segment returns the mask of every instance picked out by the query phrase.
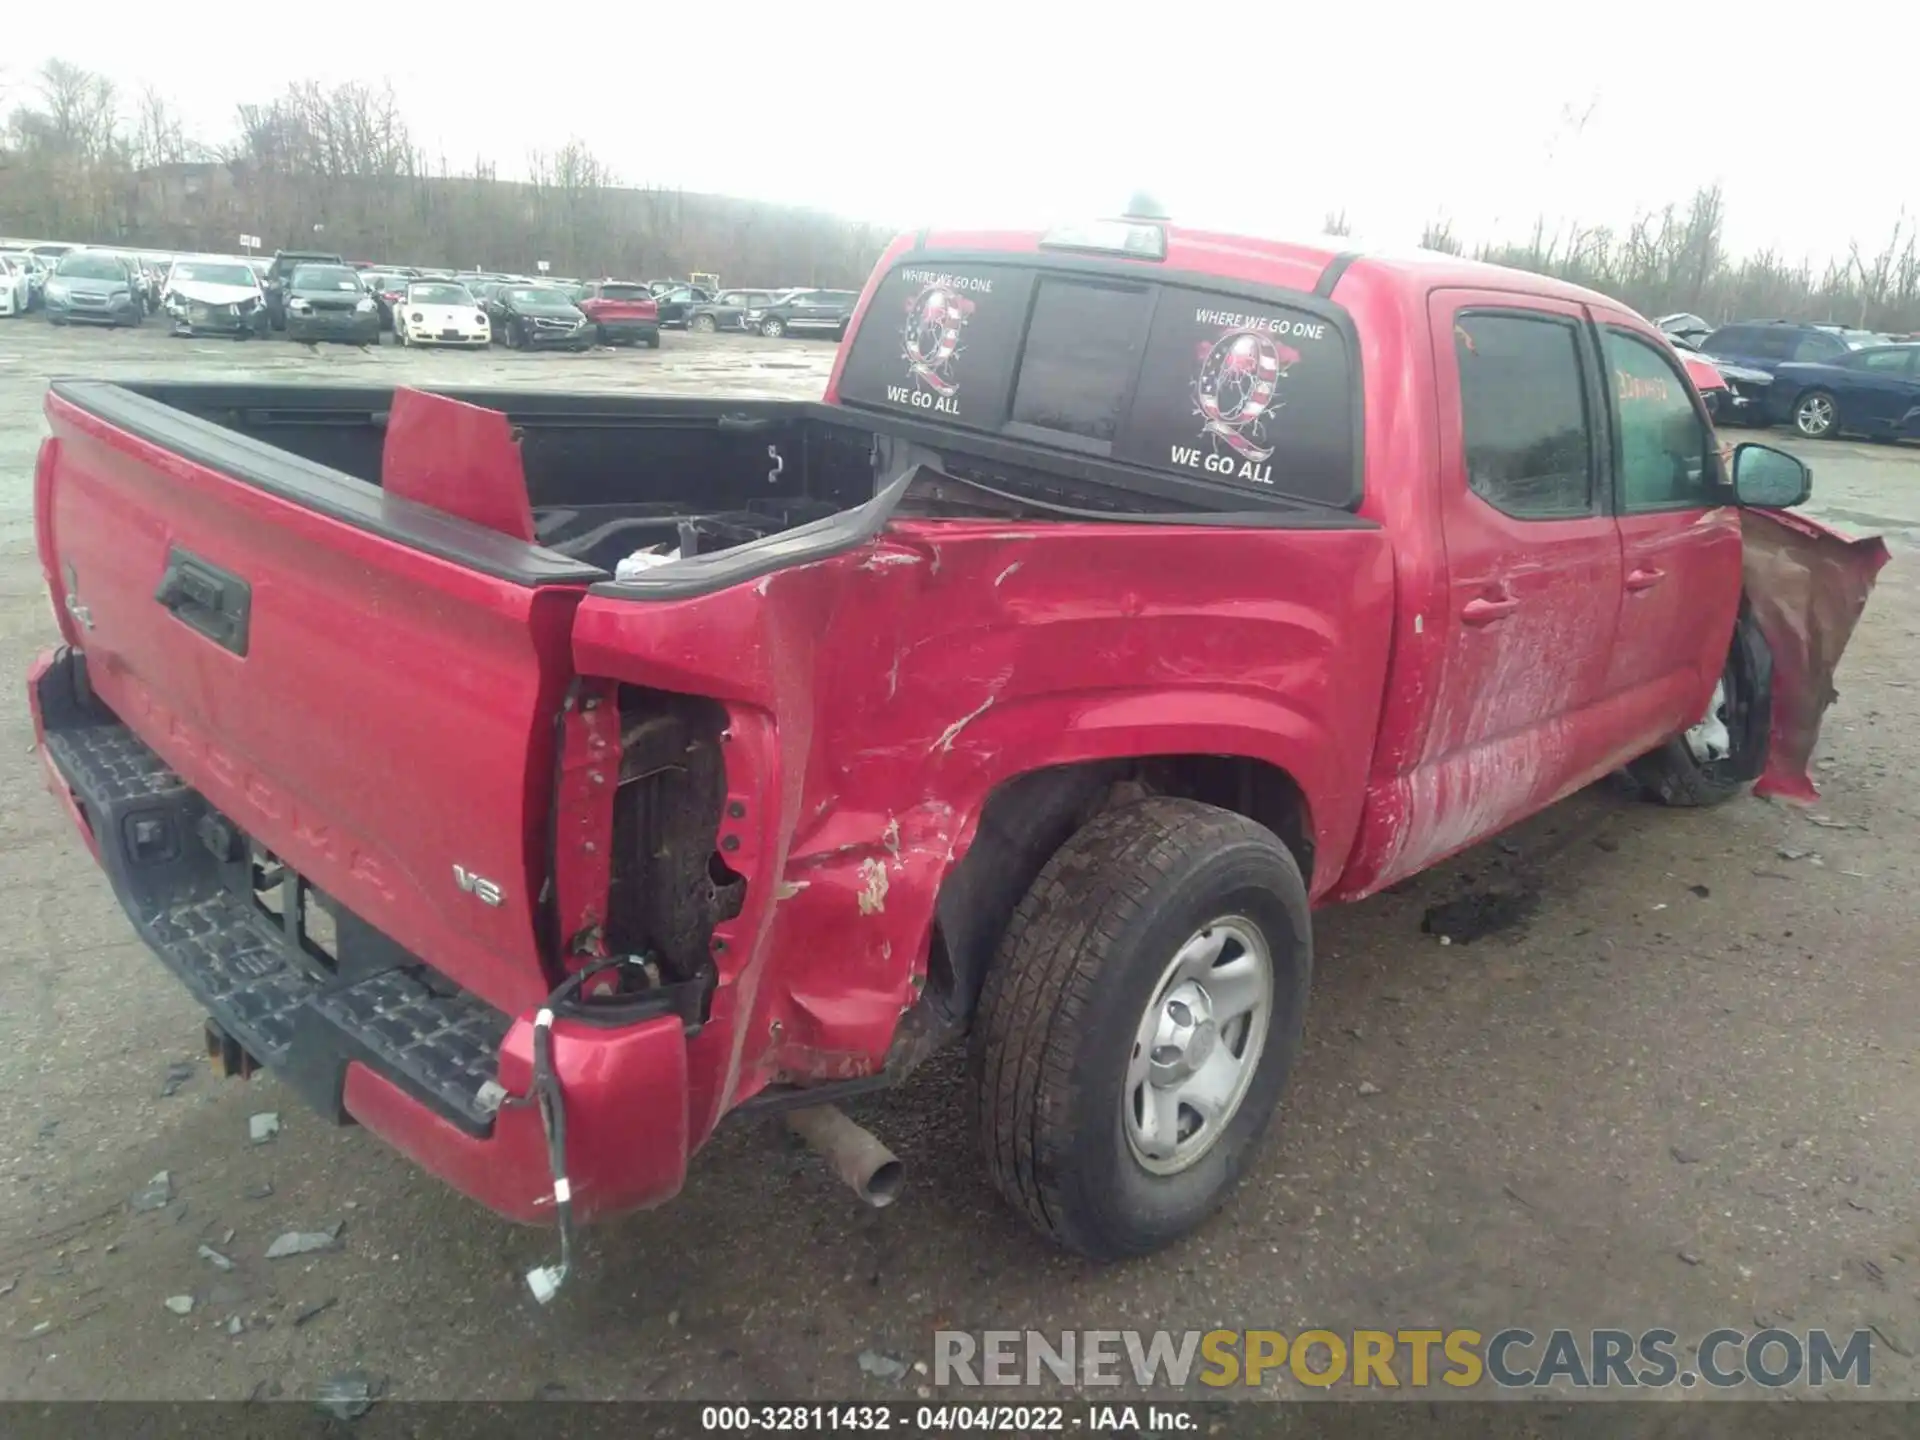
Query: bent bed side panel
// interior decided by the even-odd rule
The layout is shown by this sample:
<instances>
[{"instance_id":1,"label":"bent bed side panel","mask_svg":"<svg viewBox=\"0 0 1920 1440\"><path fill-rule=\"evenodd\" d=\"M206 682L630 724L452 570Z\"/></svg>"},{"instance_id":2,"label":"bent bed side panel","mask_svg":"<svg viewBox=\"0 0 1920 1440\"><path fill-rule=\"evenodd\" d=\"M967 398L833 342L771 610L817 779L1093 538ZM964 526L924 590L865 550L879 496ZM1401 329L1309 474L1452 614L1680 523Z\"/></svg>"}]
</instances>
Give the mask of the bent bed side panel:
<instances>
[{"instance_id":1,"label":"bent bed side panel","mask_svg":"<svg viewBox=\"0 0 1920 1440\"><path fill-rule=\"evenodd\" d=\"M930 926L940 883L971 845L982 804L997 784L1048 765L1117 757L1190 753L1253 756L1288 771L1307 795L1314 837L1331 879L1354 832L1384 684L1393 582L1388 538L1380 530L904 520L846 551L704 594L639 602L605 589L584 601L575 626L575 663L580 672L662 690L711 695L727 705L725 863L746 877L746 907L713 935L721 988L714 1007L748 1016L740 1025L710 1026L693 1042L692 1071L724 1077L715 1093L695 1096L694 1132L703 1134L718 1111L775 1080L850 1077L879 1069L898 1020L926 983Z\"/></svg>"}]
</instances>

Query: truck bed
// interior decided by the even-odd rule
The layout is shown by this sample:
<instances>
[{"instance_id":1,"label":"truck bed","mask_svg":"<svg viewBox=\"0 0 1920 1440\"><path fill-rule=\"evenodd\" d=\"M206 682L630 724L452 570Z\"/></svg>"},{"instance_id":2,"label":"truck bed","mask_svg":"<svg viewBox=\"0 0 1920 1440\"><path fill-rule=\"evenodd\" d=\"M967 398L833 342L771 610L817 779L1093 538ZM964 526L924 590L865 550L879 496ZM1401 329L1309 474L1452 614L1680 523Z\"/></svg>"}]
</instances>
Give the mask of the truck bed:
<instances>
[{"instance_id":1,"label":"truck bed","mask_svg":"<svg viewBox=\"0 0 1920 1440\"><path fill-rule=\"evenodd\" d=\"M505 414L517 435L538 545L530 548L378 497L392 388L272 384L56 381L54 393L133 435L339 519L502 577L541 584L608 581L620 559L642 548L676 548L685 557L710 556L810 525L827 544L845 537L833 520L870 503L887 482L920 460L971 486L965 503L947 495L950 513L1055 514L1068 518L1149 516L1318 526L1356 523L1351 515L1274 497L1223 495L1133 476L1115 477L1069 457L1039 469L1030 451L1014 457L993 441L813 402L451 388L431 392Z\"/></svg>"}]
</instances>

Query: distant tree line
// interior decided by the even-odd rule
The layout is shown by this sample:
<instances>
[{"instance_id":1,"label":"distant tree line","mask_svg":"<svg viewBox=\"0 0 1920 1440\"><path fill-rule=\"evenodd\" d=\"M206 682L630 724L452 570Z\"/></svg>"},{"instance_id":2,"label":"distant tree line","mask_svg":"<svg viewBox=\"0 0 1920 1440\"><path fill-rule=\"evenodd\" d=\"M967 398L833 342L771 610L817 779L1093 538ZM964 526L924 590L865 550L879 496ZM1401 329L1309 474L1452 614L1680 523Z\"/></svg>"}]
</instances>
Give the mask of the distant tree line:
<instances>
[{"instance_id":1,"label":"distant tree line","mask_svg":"<svg viewBox=\"0 0 1920 1440\"><path fill-rule=\"evenodd\" d=\"M1526 242L1476 246L1472 254L1481 260L1558 277L1616 297L1650 317L1688 311L1714 322L1759 318L1835 323L1901 334L1920 331L1920 235L1904 215L1882 248L1871 253L1855 242L1844 256L1819 265L1789 262L1770 249L1735 259L1724 245L1725 209L1718 185L1700 188L1685 207L1670 206L1637 217L1622 233L1608 226L1570 225L1551 233L1540 223ZM1426 247L1461 255L1467 248L1445 220L1429 223L1420 243Z\"/></svg>"},{"instance_id":2,"label":"distant tree line","mask_svg":"<svg viewBox=\"0 0 1920 1440\"><path fill-rule=\"evenodd\" d=\"M1670 205L1635 218L1623 233L1607 226L1572 224L1551 231L1540 221L1527 241L1467 245L1445 217L1428 222L1419 241L1421 247L1564 279L1621 299L1651 318L1686 311L1718 323L1741 319L1777 318L1805 322L1830 322L1894 333L1920 333L1920 231L1904 215L1883 247L1870 254L1855 242L1844 257L1816 267L1809 262L1790 263L1770 249L1736 259L1724 244L1725 207L1719 186L1705 186L1683 208ZM1330 236L1352 233L1346 210L1327 211L1322 228Z\"/></svg>"},{"instance_id":3,"label":"distant tree line","mask_svg":"<svg viewBox=\"0 0 1920 1440\"><path fill-rule=\"evenodd\" d=\"M526 157L523 180L501 179L492 160L454 164L416 144L388 86L294 82L268 102L238 106L232 135L217 145L188 135L168 98L152 87L124 97L104 77L57 59L0 98L0 234L170 249L235 250L240 233L259 234L266 248L315 247L376 261L527 270L545 258L556 274L655 277L710 270L735 283L855 286L878 256L887 234L872 226L797 207L626 184L580 140ZM1724 247L1724 201L1718 186L1699 189L1688 205L1642 214L1625 227L1538 224L1526 242L1468 245L1444 218L1426 226L1423 246L1572 280L1625 300L1649 316L1689 310L1713 321L1763 317L1835 322L1902 333L1920 331L1920 236L1905 218L1876 253L1853 244L1845 256L1819 265L1790 262L1771 249L1736 259ZM1326 215L1328 233L1348 233L1346 210Z\"/></svg>"},{"instance_id":4,"label":"distant tree line","mask_svg":"<svg viewBox=\"0 0 1920 1440\"><path fill-rule=\"evenodd\" d=\"M680 276L706 270L736 283L852 286L862 281L888 237L872 226L797 207L627 185L581 141L526 156L522 180L502 180L491 160L458 166L416 144L390 87L293 82L271 101L238 106L233 135L217 145L189 136L167 98L151 87L127 98L102 76L57 59L0 101L0 233L21 237L180 250L236 251L240 234L260 235L264 248L320 248L375 261L530 271L544 259L556 275Z\"/></svg>"}]
</instances>

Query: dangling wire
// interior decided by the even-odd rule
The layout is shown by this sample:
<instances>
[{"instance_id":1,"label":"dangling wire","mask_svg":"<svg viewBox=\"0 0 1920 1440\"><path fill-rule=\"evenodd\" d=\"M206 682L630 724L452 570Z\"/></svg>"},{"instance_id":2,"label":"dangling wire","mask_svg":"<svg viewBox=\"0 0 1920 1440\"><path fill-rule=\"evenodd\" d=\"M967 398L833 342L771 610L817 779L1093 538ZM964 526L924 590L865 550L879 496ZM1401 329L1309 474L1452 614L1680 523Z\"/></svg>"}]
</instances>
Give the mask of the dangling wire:
<instances>
[{"instance_id":1,"label":"dangling wire","mask_svg":"<svg viewBox=\"0 0 1920 1440\"><path fill-rule=\"evenodd\" d=\"M629 965L644 969L643 956L619 956L597 960L570 976L553 991L535 1015L533 1033L533 1064L529 1091L526 1095L502 1097L502 1106L537 1104L545 1133L560 1243L559 1263L529 1269L525 1278L537 1302L543 1305L551 1302L569 1275L573 1261L573 1232L570 1183L566 1171L566 1123L564 1095L553 1066L553 1027L556 1008L574 996L589 977Z\"/></svg>"}]
</instances>

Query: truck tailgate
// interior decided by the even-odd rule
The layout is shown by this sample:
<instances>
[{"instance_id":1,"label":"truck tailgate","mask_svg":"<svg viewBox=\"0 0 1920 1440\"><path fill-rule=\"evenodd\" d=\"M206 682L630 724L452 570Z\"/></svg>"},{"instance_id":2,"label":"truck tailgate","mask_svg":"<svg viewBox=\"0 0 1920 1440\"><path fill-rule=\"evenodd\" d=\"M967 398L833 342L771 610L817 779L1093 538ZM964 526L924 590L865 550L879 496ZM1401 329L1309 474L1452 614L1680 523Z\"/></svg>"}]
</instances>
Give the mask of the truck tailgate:
<instances>
[{"instance_id":1,"label":"truck tailgate","mask_svg":"<svg viewBox=\"0 0 1920 1440\"><path fill-rule=\"evenodd\" d=\"M70 640L85 649L92 690L194 789L319 890L492 1005L515 1014L546 995L537 901L546 872L556 717L570 674L572 612L595 570L382 493L376 488L112 385L58 384L47 400L52 433L39 470L40 551Z\"/></svg>"}]
</instances>

